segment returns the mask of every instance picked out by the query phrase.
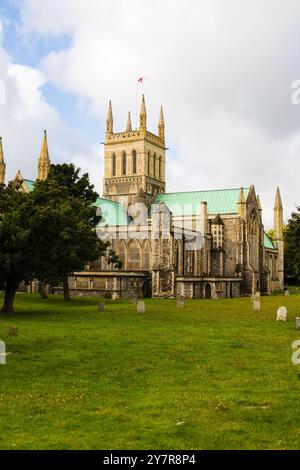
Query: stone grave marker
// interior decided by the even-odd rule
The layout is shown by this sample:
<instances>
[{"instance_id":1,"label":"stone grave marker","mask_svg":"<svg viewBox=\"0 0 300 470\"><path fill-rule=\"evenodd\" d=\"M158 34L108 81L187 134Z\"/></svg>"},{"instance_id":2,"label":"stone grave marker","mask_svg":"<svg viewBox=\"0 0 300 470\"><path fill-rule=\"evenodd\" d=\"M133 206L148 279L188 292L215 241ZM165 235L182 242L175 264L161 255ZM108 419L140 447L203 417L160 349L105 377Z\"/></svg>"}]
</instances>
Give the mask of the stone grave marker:
<instances>
[{"instance_id":1,"label":"stone grave marker","mask_svg":"<svg viewBox=\"0 0 300 470\"><path fill-rule=\"evenodd\" d=\"M99 312L103 312L105 309L105 303L103 302L99 302L98 305L98 310Z\"/></svg>"},{"instance_id":2,"label":"stone grave marker","mask_svg":"<svg viewBox=\"0 0 300 470\"><path fill-rule=\"evenodd\" d=\"M181 294L180 296L177 296L177 308L184 308L184 298Z\"/></svg>"},{"instance_id":3,"label":"stone grave marker","mask_svg":"<svg viewBox=\"0 0 300 470\"><path fill-rule=\"evenodd\" d=\"M261 309L261 303L260 299L257 299L257 298L253 300L253 310L256 311L260 311Z\"/></svg>"},{"instance_id":4,"label":"stone grave marker","mask_svg":"<svg viewBox=\"0 0 300 470\"><path fill-rule=\"evenodd\" d=\"M128 295L128 300L130 304L137 304L137 295L135 291L130 291Z\"/></svg>"},{"instance_id":5,"label":"stone grave marker","mask_svg":"<svg viewBox=\"0 0 300 470\"><path fill-rule=\"evenodd\" d=\"M18 334L18 328L16 327L10 327L7 331L8 336L17 336Z\"/></svg>"},{"instance_id":6,"label":"stone grave marker","mask_svg":"<svg viewBox=\"0 0 300 470\"><path fill-rule=\"evenodd\" d=\"M277 313L277 321L286 321L287 317L287 308L284 306L282 306L278 308Z\"/></svg>"},{"instance_id":7,"label":"stone grave marker","mask_svg":"<svg viewBox=\"0 0 300 470\"><path fill-rule=\"evenodd\" d=\"M137 302L137 312L138 314L145 313L145 302L141 300Z\"/></svg>"},{"instance_id":8,"label":"stone grave marker","mask_svg":"<svg viewBox=\"0 0 300 470\"><path fill-rule=\"evenodd\" d=\"M299 330L300 330L300 317L296 317L296 329Z\"/></svg>"},{"instance_id":9,"label":"stone grave marker","mask_svg":"<svg viewBox=\"0 0 300 470\"><path fill-rule=\"evenodd\" d=\"M285 296L289 296L290 294L289 290L285 290Z\"/></svg>"}]
</instances>

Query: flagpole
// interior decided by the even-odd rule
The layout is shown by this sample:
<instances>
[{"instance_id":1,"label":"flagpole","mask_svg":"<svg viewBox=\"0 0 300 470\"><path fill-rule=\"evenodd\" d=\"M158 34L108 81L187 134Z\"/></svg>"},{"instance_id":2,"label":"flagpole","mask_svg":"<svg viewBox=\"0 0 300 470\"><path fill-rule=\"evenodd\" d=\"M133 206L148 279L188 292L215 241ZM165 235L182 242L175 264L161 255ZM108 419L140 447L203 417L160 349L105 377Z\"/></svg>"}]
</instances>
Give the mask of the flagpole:
<instances>
[{"instance_id":1,"label":"flagpole","mask_svg":"<svg viewBox=\"0 0 300 470\"><path fill-rule=\"evenodd\" d=\"M138 119L137 121L138 113L138 89L139 83L137 79L136 86L136 95L135 112L135 127L137 130L137 125Z\"/></svg>"}]
</instances>

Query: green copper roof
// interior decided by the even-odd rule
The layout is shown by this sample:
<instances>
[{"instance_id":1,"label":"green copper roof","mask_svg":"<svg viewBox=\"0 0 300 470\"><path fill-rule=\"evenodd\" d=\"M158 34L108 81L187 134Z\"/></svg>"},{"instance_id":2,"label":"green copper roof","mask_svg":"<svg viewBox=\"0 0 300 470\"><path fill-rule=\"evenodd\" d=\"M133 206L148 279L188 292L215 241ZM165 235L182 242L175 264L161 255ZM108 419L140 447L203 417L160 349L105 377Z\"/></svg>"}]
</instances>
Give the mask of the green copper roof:
<instances>
[{"instance_id":1,"label":"green copper roof","mask_svg":"<svg viewBox=\"0 0 300 470\"><path fill-rule=\"evenodd\" d=\"M99 223L99 227L107 225L111 226L122 225L128 225L131 219L128 216L126 210L122 206L122 205L117 202L102 198L98 198L96 202L96 207L101 208L102 213L101 213L103 220Z\"/></svg>"},{"instance_id":2,"label":"green copper roof","mask_svg":"<svg viewBox=\"0 0 300 470\"><path fill-rule=\"evenodd\" d=\"M275 247L272 241L265 232L264 235L264 244L265 248L274 249L275 249Z\"/></svg>"},{"instance_id":3,"label":"green copper roof","mask_svg":"<svg viewBox=\"0 0 300 470\"><path fill-rule=\"evenodd\" d=\"M25 179L23 180L29 192L32 192L34 188L35 184L35 182L27 179Z\"/></svg>"},{"instance_id":4,"label":"green copper roof","mask_svg":"<svg viewBox=\"0 0 300 470\"><path fill-rule=\"evenodd\" d=\"M162 201L166 204L173 214L174 216L187 215L193 215L199 213L199 208L200 202L207 202L208 208L208 214L233 214L237 213L237 204L240 192L240 188L236 189L213 190L201 191L185 192L158 194L153 204L157 204ZM244 188L244 193L246 199L248 195L249 188Z\"/></svg>"}]
</instances>

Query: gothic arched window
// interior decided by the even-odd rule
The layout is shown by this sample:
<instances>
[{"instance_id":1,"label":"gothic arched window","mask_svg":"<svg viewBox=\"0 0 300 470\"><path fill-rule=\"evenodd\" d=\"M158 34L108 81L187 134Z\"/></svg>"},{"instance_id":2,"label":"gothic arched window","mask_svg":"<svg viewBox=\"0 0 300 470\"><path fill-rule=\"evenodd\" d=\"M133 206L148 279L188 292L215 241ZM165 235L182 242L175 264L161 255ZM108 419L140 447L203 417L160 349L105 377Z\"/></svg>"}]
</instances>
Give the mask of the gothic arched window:
<instances>
[{"instance_id":1,"label":"gothic arched window","mask_svg":"<svg viewBox=\"0 0 300 470\"><path fill-rule=\"evenodd\" d=\"M124 241L122 240L119 245L119 251L118 249L119 258L122 262L122 267L121 269L125 270L126 268L126 245Z\"/></svg>"},{"instance_id":2,"label":"gothic arched window","mask_svg":"<svg viewBox=\"0 0 300 470\"><path fill-rule=\"evenodd\" d=\"M117 155L113 154L112 159L112 176L116 176L116 156Z\"/></svg>"},{"instance_id":3,"label":"gothic arched window","mask_svg":"<svg viewBox=\"0 0 300 470\"><path fill-rule=\"evenodd\" d=\"M158 178L161 179L161 157L160 155L158 162Z\"/></svg>"},{"instance_id":4,"label":"gothic arched window","mask_svg":"<svg viewBox=\"0 0 300 470\"><path fill-rule=\"evenodd\" d=\"M153 175L156 179L157 174L157 170L156 166L157 168L156 159L156 154L154 154L153 157Z\"/></svg>"},{"instance_id":5,"label":"gothic arched window","mask_svg":"<svg viewBox=\"0 0 300 470\"><path fill-rule=\"evenodd\" d=\"M148 153L148 163L147 161L148 165L147 172L150 177L151 168L150 167L150 162L151 164L150 159L151 159L150 150Z\"/></svg>"},{"instance_id":6,"label":"gothic arched window","mask_svg":"<svg viewBox=\"0 0 300 470\"><path fill-rule=\"evenodd\" d=\"M132 155L132 173L135 174L137 173L137 157L136 152L137 151L133 150Z\"/></svg>"},{"instance_id":7,"label":"gothic arched window","mask_svg":"<svg viewBox=\"0 0 300 470\"><path fill-rule=\"evenodd\" d=\"M125 175L126 175L127 160L125 152L124 152L122 156L122 174Z\"/></svg>"},{"instance_id":8,"label":"gothic arched window","mask_svg":"<svg viewBox=\"0 0 300 470\"><path fill-rule=\"evenodd\" d=\"M143 269L146 270L150 270L151 268L151 248L150 244L148 240L146 240L144 244L143 251Z\"/></svg>"},{"instance_id":9,"label":"gothic arched window","mask_svg":"<svg viewBox=\"0 0 300 470\"><path fill-rule=\"evenodd\" d=\"M141 267L141 248L140 243L136 240L131 240L128 246L127 268L129 271L130 269L134 270L139 270Z\"/></svg>"}]
</instances>

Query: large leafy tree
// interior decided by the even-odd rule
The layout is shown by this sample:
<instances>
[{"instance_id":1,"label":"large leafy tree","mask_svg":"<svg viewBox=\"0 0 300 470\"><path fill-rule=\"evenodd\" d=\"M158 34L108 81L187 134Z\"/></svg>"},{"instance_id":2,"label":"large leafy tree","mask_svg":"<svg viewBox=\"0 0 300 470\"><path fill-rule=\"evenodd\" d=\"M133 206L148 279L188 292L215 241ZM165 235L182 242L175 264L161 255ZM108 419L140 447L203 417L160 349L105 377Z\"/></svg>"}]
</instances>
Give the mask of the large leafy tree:
<instances>
[{"instance_id":1,"label":"large leafy tree","mask_svg":"<svg viewBox=\"0 0 300 470\"><path fill-rule=\"evenodd\" d=\"M284 231L285 253L285 270L286 276L296 280L300 280L300 207L298 207L296 211L292 213L292 214Z\"/></svg>"},{"instance_id":2,"label":"large leafy tree","mask_svg":"<svg viewBox=\"0 0 300 470\"><path fill-rule=\"evenodd\" d=\"M4 302L2 311L9 313L13 311L13 308L16 292L21 282L26 281L28 282L34 278L34 259L32 250L31 237L32 233L31 224L32 210L31 195L20 192L18 188L10 184L7 188L0 184L0 288L5 290Z\"/></svg>"},{"instance_id":3,"label":"large leafy tree","mask_svg":"<svg viewBox=\"0 0 300 470\"><path fill-rule=\"evenodd\" d=\"M42 282L46 282L51 284L61 282L64 289L64 300L70 300L68 277L74 272L83 270L86 264L96 260L101 256L108 256L109 260L118 266L119 262L114 253L108 248L108 244L99 239L96 232L96 227L101 218L96 212L95 203L98 196L90 182L87 174L80 176L80 169L76 169L73 164L51 165L48 180L37 182L32 194L35 211L35 218L33 222L33 244L37 249L37 255L39 259L35 273L36 277Z\"/></svg>"},{"instance_id":4,"label":"large leafy tree","mask_svg":"<svg viewBox=\"0 0 300 470\"><path fill-rule=\"evenodd\" d=\"M109 262L121 267L120 261L114 252L109 248L109 244L100 240L96 233L96 227L101 217L96 213L95 202L98 196L90 182L87 174L80 176L80 170L71 165L52 165L47 181L38 181L32 193L28 194L21 192L19 187L11 184L6 187L0 184L0 288L5 290L3 311L12 313L16 291L22 281L29 282L36 278L42 283L63 283L65 300L70 300L68 280L68 276L74 272L83 270L86 264L96 260L101 256L106 256Z\"/></svg>"}]
</instances>

